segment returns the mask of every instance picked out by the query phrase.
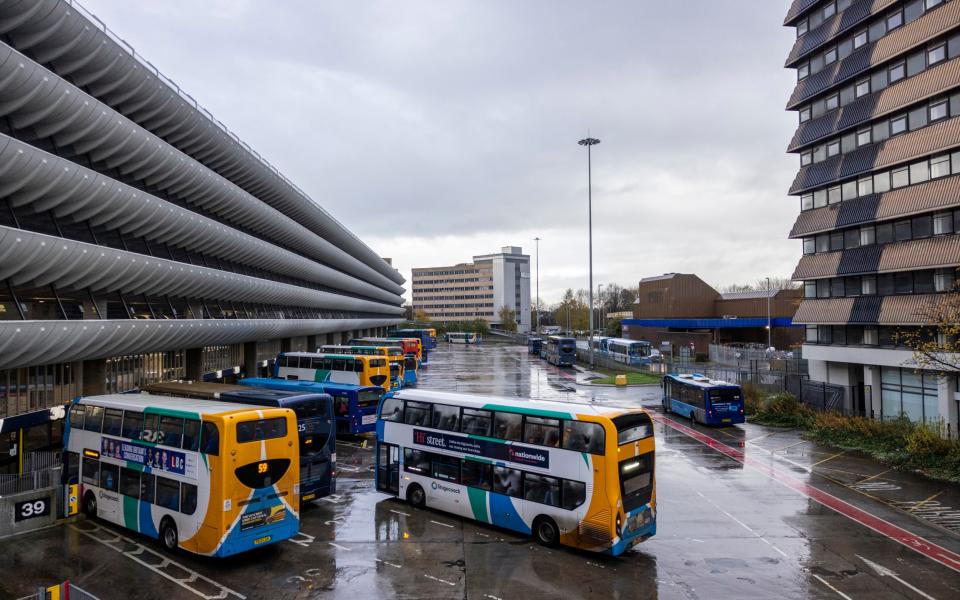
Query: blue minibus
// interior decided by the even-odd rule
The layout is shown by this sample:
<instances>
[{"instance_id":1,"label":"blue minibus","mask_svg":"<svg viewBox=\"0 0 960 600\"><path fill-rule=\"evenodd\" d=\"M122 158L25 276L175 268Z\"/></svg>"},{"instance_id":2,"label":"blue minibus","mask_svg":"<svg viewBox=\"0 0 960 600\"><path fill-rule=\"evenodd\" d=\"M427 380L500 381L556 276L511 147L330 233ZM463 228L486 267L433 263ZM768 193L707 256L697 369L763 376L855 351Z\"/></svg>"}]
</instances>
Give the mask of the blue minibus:
<instances>
[{"instance_id":1,"label":"blue minibus","mask_svg":"<svg viewBox=\"0 0 960 600\"><path fill-rule=\"evenodd\" d=\"M740 386L720 380L712 380L700 374L671 374L664 377L662 382L663 390L662 406L666 413L674 413L688 418L692 421L707 425L731 425L745 422L744 397Z\"/></svg>"}]
</instances>

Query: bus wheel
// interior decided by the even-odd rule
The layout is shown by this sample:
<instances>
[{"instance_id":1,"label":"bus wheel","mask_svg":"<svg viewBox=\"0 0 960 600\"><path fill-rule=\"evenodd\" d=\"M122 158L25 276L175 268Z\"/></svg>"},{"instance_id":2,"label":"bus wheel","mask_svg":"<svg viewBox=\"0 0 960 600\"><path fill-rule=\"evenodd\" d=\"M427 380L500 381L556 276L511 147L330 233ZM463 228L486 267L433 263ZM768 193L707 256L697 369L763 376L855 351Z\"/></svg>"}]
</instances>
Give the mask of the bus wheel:
<instances>
[{"instance_id":1,"label":"bus wheel","mask_svg":"<svg viewBox=\"0 0 960 600\"><path fill-rule=\"evenodd\" d=\"M89 490L84 498L83 505L83 513L89 518L93 518L97 516L97 502L95 494Z\"/></svg>"},{"instance_id":2,"label":"bus wheel","mask_svg":"<svg viewBox=\"0 0 960 600\"><path fill-rule=\"evenodd\" d=\"M560 536L558 528L554 521L550 517L542 516L536 519L533 525L533 535L536 541L541 545L548 547L554 547L558 545Z\"/></svg>"},{"instance_id":3,"label":"bus wheel","mask_svg":"<svg viewBox=\"0 0 960 600\"><path fill-rule=\"evenodd\" d=\"M167 517L161 522L160 533L161 541L165 549L172 552L178 549L178 534L176 526L172 519Z\"/></svg>"},{"instance_id":4,"label":"bus wheel","mask_svg":"<svg viewBox=\"0 0 960 600\"><path fill-rule=\"evenodd\" d=\"M417 484L411 484L407 492L407 501L416 508L423 508L426 504L426 500L425 493L422 487Z\"/></svg>"}]
</instances>

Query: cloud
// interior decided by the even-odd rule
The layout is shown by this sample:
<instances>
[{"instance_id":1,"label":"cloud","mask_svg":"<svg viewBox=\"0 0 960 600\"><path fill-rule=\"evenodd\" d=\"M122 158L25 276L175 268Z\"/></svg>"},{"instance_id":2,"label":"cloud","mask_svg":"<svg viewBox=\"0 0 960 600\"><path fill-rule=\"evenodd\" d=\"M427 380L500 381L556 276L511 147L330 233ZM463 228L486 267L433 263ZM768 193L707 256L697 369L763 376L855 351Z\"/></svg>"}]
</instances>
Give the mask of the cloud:
<instances>
[{"instance_id":1,"label":"cloud","mask_svg":"<svg viewBox=\"0 0 960 600\"><path fill-rule=\"evenodd\" d=\"M571 0L336 3L172 0L161 3L131 3L124 0L85 0L84 4L352 230L409 276L409 267L451 264L513 244L532 250L532 237L541 236L541 296L553 302L566 287L586 287L586 157L576 141L589 131L603 142L593 150L595 280L634 285L642 277L667 271L696 272L707 281L724 283L790 274L800 255L799 243L785 239L798 210L798 201L785 195L799 162L783 152L797 123L783 108L794 81L782 64L792 42L792 32L780 26L786 4L767 0L584 3Z\"/></svg>"}]
</instances>

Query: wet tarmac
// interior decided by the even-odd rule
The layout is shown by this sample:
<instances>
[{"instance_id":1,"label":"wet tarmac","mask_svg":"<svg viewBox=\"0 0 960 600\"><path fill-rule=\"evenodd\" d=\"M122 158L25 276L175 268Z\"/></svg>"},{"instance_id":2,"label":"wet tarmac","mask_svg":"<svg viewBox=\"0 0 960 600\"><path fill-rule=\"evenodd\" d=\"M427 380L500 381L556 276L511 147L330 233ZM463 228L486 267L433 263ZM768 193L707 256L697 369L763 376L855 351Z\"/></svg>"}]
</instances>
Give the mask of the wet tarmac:
<instances>
[{"instance_id":1,"label":"wet tarmac","mask_svg":"<svg viewBox=\"0 0 960 600\"><path fill-rule=\"evenodd\" d=\"M429 510L418 510L373 490L372 439L358 438L338 442L339 495L317 502L302 513L302 533L291 541L222 561L164 552L156 542L100 522L83 520L0 541L0 598L21 598L42 584L68 579L101 598L185 599L334 598L459 598L496 600L554 598L657 598L712 599L718 598L931 599L960 598L960 562L952 563L960 549L960 489L891 470L867 458L816 446L801 439L798 432L750 425L710 430L657 414L658 534L622 557L610 558L564 549L548 550L514 534ZM644 405L659 411L659 387L613 388L577 384L577 371L549 366L515 346L446 347L443 343L422 372L421 388L626 406Z\"/></svg>"}]
</instances>

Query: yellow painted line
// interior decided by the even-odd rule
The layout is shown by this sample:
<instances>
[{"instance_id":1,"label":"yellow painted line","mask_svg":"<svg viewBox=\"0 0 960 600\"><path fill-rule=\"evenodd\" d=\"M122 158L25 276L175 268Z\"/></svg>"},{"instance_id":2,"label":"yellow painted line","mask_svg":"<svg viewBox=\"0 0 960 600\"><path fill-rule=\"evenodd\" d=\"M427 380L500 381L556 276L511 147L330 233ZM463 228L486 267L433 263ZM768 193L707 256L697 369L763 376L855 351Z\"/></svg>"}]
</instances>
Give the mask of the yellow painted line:
<instances>
[{"instance_id":1,"label":"yellow painted line","mask_svg":"<svg viewBox=\"0 0 960 600\"><path fill-rule=\"evenodd\" d=\"M943 493L943 490L940 491L921 501L916 504L907 511L909 513L913 512L925 504L930 502Z\"/></svg>"},{"instance_id":2,"label":"yellow painted line","mask_svg":"<svg viewBox=\"0 0 960 600\"><path fill-rule=\"evenodd\" d=\"M811 467L814 467L834 459L844 454L845 454L846 450L841 452L837 453L827 458L812 464Z\"/></svg>"},{"instance_id":3,"label":"yellow painted line","mask_svg":"<svg viewBox=\"0 0 960 600\"><path fill-rule=\"evenodd\" d=\"M893 469L888 469L886 470L881 472L861 480L856 482L857 484L866 482L879 477L891 471Z\"/></svg>"}]
</instances>

